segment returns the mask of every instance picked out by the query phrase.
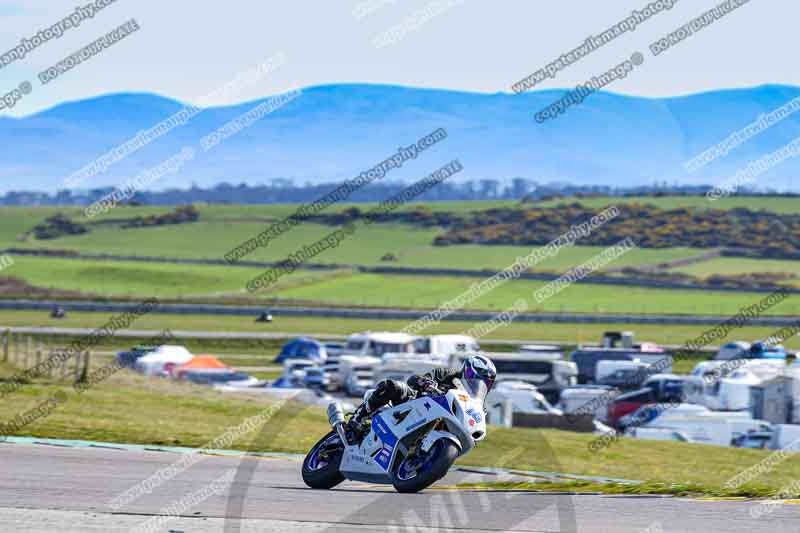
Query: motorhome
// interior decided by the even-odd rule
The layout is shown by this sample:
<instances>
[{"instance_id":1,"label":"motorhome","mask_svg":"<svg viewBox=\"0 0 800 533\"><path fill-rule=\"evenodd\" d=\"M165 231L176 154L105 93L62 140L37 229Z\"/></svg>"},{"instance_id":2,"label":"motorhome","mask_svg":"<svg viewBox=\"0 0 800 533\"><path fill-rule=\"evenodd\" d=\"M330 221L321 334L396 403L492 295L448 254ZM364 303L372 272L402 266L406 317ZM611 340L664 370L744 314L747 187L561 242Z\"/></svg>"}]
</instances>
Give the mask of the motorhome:
<instances>
[{"instance_id":1,"label":"motorhome","mask_svg":"<svg viewBox=\"0 0 800 533\"><path fill-rule=\"evenodd\" d=\"M453 353L473 353L481 351L477 340L470 336L451 334L445 334L418 338L415 344L415 353L448 356Z\"/></svg>"},{"instance_id":2,"label":"motorhome","mask_svg":"<svg viewBox=\"0 0 800 533\"><path fill-rule=\"evenodd\" d=\"M416 349L415 342L419 339L409 334L392 332L365 332L349 335L342 355L355 356L364 356L379 357L386 353L416 353Z\"/></svg>"},{"instance_id":3,"label":"motorhome","mask_svg":"<svg viewBox=\"0 0 800 533\"><path fill-rule=\"evenodd\" d=\"M687 402L702 405L712 410L731 411L749 410L750 406L750 387L758 385L764 381L775 377L785 369L784 361L777 359L762 359L760 360L736 360L736 365L731 365L731 361L704 361L698 364L687 379L684 388L684 394Z\"/></svg>"}]
</instances>

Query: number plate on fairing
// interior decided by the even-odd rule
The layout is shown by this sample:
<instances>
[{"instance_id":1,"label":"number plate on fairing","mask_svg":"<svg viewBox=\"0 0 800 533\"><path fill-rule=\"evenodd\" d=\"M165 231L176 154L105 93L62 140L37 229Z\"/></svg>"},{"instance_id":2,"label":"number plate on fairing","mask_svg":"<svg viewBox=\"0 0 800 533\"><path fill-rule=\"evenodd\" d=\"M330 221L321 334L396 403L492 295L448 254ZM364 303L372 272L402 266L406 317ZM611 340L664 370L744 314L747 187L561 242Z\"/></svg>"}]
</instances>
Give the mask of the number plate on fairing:
<instances>
[{"instance_id":1,"label":"number plate on fairing","mask_svg":"<svg viewBox=\"0 0 800 533\"><path fill-rule=\"evenodd\" d=\"M372 428L376 436L380 439L383 444L382 448L374 458L374 462L380 466L383 470L388 471L393 451L398 441L397 437L391 430L385 420L382 419L380 415L375 415L372 419Z\"/></svg>"}]
</instances>

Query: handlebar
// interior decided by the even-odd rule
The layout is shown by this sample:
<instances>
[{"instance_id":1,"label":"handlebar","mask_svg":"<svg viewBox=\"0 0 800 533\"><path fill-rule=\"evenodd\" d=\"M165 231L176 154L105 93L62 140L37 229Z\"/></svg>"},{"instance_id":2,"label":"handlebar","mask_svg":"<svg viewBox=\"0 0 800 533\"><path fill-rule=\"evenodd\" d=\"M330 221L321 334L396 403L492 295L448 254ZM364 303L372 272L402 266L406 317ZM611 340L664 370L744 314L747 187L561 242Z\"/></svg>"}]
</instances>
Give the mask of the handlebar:
<instances>
[{"instance_id":1,"label":"handlebar","mask_svg":"<svg viewBox=\"0 0 800 533\"><path fill-rule=\"evenodd\" d=\"M423 394L430 395L443 395L445 392L437 386L433 385L426 388L421 391Z\"/></svg>"}]
</instances>

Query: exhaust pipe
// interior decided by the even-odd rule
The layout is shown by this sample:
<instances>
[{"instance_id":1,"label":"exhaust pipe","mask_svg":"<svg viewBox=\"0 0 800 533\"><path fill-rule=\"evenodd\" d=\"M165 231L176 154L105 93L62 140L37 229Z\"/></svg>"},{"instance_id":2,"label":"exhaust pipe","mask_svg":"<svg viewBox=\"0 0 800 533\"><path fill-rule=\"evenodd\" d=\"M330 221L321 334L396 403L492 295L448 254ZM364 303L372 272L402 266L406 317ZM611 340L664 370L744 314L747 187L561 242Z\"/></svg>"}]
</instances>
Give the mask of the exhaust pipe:
<instances>
[{"instance_id":1,"label":"exhaust pipe","mask_svg":"<svg viewBox=\"0 0 800 533\"><path fill-rule=\"evenodd\" d=\"M348 442L346 437L346 433L344 425L345 422L343 408L339 402L333 402L329 404L327 412L328 412L329 423L336 431L343 443L347 446Z\"/></svg>"}]
</instances>

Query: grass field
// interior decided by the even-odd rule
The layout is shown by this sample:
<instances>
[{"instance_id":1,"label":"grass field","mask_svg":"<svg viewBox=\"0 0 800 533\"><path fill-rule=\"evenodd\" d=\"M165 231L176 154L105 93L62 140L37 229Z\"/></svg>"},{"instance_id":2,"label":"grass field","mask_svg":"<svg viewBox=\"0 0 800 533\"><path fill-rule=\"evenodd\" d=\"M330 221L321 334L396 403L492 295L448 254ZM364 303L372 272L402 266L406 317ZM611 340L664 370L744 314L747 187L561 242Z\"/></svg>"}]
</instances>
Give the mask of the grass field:
<instances>
[{"instance_id":1,"label":"grass field","mask_svg":"<svg viewBox=\"0 0 800 533\"><path fill-rule=\"evenodd\" d=\"M515 280L498 287L469 304L471 308L498 312L510 308L517 299L524 298L529 303L529 311L590 313L649 314L656 313L728 316L762 299L765 294L732 292L665 289L585 284L573 284L539 304L533 300L533 294L548 283L539 281ZM332 304L346 303L367 306L434 308L468 290L474 279L455 277L436 277L366 274L356 274L276 291L272 293L280 298ZM800 302L789 298L764 313L770 315L794 315L800 313Z\"/></svg>"},{"instance_id":2,"label":"grass field","mask_svg":"<svg viewBox=\"0 0 800 533\"><path fill-rule=\"evenodd\" d=\"M4 270L5 274L20 278L37 287L72 290L105 297L141 298L155 296L163 299L239 297L250 297L243 289L247 281L264 271L257 268L166 264L156 263L84 261L50 258L20 257L13 266ZM733 292L661 289L577 283L538 304L533 299L533 294L548 283L542 281L512 280L482 295L468 305L469 309L500 311L507 309L519 298L527 299L530 311L592 313L650 313L716 315L730 315L762 298L764 294ZM420 308L434 308L468 290L472 284L480 282L482 278L431 276L364 274L343 270L325 272L303 271L281 278L278 284L254 295L260 301L278 302L288 300L319 304ZM791 315L800 313L800 303L789 299L769 310L766 314Z\"/></svg>"},{"instance_id":3,"label":"grass field","mask_svg":"<svg viewBox=\"0 0 800 533\"><path fill-rule=\"evenodd\" d=\"M433 246L432 242L439 230L417 228L399 224L383 224L367 227L359 226L355 234L336 248L326 250L309 262L324 264L345 264L440 268L483 269L499 270L507 267L518 257L530 254L535 247L519 246L491 246L467 245L440 247ZM223 259L226 252L262 231L267 226L253 222L228 222L213 220L191 224L122 230L110 227L98 228L87 234L44 241L32 241L25 244L15 243L15 247L74 250L83 253L202 259ZM307 244L313 243L331 232L334 228L317 224L304 224L248 255L247 260L272 262L282 260ZM665 250L647 249L635 249L621 257L611 265L615 268L652 264L696 255L702 251L689 248L674 248ZM535 266L533 270L562 272L587 260L606 248L595 246L577 246L563 249L554 257L548 258ZM397 257L397 261L382 262L381 257L390 252Z\"/></svg>"},{"instance_id":4,"label":"grass field","mask_svg":"<svg viewBox=\"0 0 800 533\"><path fill-rule=\"evenodd\" d=\"M703 278L714 274L731 275L744 274L750 272L781 272L790 273L800 277L800 261L759 259L728 257L722 257L695 264L676 268L672 270ZM790 280L791 284L800 284L800 280Z\"/></svg>"},{"instance_id":5,"label":"grass field","mask_svg":"<svg viewBox=\"0 0 800 533\"><path fill-rule=\"evenodd\" d=\"M246 296L245 286L248 280L262 273L265 269L252 267L231 267L219 265L191 265L129 261L84 261L71 259L19 256L14 259L14 264L3 271L3 275L17 277L37 287L78 291L90 295L136 298L155 296L165 299L198 298L211 299L222 296ZM314 283L320 280L331 279L350 272L346 270L330 271L301 271L281 279L274 287L275 290Z\"/></svg>"},{"instance_id":6,"label":"grass field","mask_svg":"<svg viewBox=\"0 0 800 533\"><path fill-rule=\"evenodd\" d=\"M67 396L48 416L36 420L11 434L44 438L78 439L123 443L202 447L227 430L237 427L246 419L260 414L275 404L265 398L219 393L204 387L143 377L122 371L80 395L67 386L40 383L25 386L0 402L0 418L8 420L35 407L59 391ZM724 482L767 457L771 451L713 447L705 445L625 439L596 454L588 451L588 444L595 436L554 430L510 429L490 428L486 441L461 460L462 464L636 479L658 484L693 484L706 493L721 493ZM232 443L231 449L304 453L329 429L323 409L288 403L266 421L265 429L243 435ZM745 494L767 495L800 476L800 461L789 460L739 490ZM7 375L11 370L0 365L0 375Z\"/></svg>"},{"instance_id":7,"label":"grass field","mask_svg":"<svg viewBox=\"0 0 800 533\"><path fill-rule=\"evenodd\" d=\"M80 219L80 208L0 208L0 243L6 246L73 250L81 253L222 259L227 251L262 231L271 222L291 214L298 206L286 204L251 206L199 206L201 223L123 230L111 225L95 227L87 234L44 241L17 242L17 237L46 217L60 211ZM256 269L182 265L87 261L82 262L17 256L17 263L2 274L21 277L34 285L80 291L107 296L140 296L156 294L165 298L203 297L241 295L245 282L260 272ZM311 261L316 263L500 270L531 251L532 247L467 245L436 247L431 244L439 229L423 229L400 224L382 224L359 228L355 234L335 248L326 250ZM403 277L343 276L302 271L287 277L266 296L338 303L430 307L465 286L466 280L421 278L411 281ZM636 289L575 286L546 302L542 310L601 312L616 309L620 290L627 305L619 312L725 313L738 305L726 296L711 292L708 299L684 291L654 292ZM562 199L541 203L547 207L574 200L597 208L613 203L649 202L667 208L690 206L726 208L743 207L796 213L794 198L729 198L710 204L704 198L684 197L658 198L618 198ZM800 272L800 262L723 258L683 267L679 271L702 277L715 273L732 274L774 271ZM303 224L246 257L251 260L276 261L329 233L332 228L317 224ZM665 249L635 249L609 264L608 268L651 265L695 255L703 251L686 247ZM561 273L597 255L604 247L576 246L562 249L559 254L536 265L533 270ZM513 207L519 203L508 201L438 202L424 204L428 209L461 212L500 206ZM122 207L96 218L102 220L167 212L167 207ZM496 290L494 295L476 303L478 308L500 310L514 300ZM538 284L511 284L511 292L529 294ZM381 258L389 252L398 260L384 263ZM330 213L355 204L331 205ZM415 208L416 204L402 206L402 210Z\"/></svg>"},{"instance_id":8,"label":"grass field","mask_svg":"<svg viewBox=\"0 0 800 533\"><path fill-rule=\"evenodd\" d=\"M198 258L220 258L233 247L258 234L270 222L289 215L297 208L294 204L250 206L199 206L201 221L193 224L122 230L115 226L95 227L87 234L44 241L17 242L17 237L48 216L60 211L79 218L81 211L75 208L0 208L0 245L37 248L66 249L87 253ZM454 267L458 268L497 269L508 266L516 257L530 253L531 247L465 245L445 247L432 247L432 240L441 231L396 224L382 224L365 228L360 227L353 238L315 258L313 262L345 264L378 265L384 253L394 253L399 260L388 264L400 266ZM303 224L247 256L251 260L272 261L281 260L304 244L312 242L331 231L330 227L317 224ZM702 252L689 248L672 248L664 250L643 249L630 252L613 263L613 267L634 266L684 258ZM602 247L578 247L568 249L536 266L536 270L563 271L588 259L600 251ZM701 198L666 197L662 198L617 198L579 199L583 204L600 207L615 203L650 202L663 207L677 207L685 205L705 206L708 202ZM714 207L741 207L773 209L782 212L797 212L793 199L752 199L735 197L715 203ZM484 202L434 202L425 204L429 209L461 212L500 206L512 207L520 204L509 201ZM94 220L101 220L167 212L169 208L141 207L116 209ZM355 204L329 206L328 212L335 212ZM542 203L551 207L575 198ZM410 204L400 209L413 209L417 204Z\"/></svg>"}]
</instances>

